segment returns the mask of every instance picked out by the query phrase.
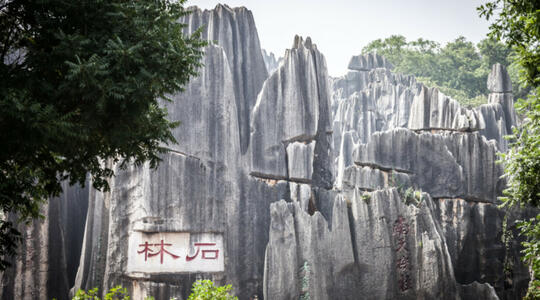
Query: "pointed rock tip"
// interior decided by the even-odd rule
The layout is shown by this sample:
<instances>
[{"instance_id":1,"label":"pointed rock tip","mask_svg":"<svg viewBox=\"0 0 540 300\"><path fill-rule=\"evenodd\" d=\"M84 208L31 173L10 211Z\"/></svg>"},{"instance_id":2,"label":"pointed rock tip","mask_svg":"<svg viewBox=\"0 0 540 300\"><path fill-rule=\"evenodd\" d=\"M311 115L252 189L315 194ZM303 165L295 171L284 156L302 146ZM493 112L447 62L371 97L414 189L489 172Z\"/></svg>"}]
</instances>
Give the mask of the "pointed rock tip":
<instances>
[{"instance_id":1,"label":"pointed rock tip","mask_svg":"<svg viewBox=\"0 0 540 300\"><path fill-rule=\"evenodd\" d=\"M311 49L312 47L312 41L310 37L308 36L306 39L306 40L304 44L305 47Z\"/></svg>"},{"instance_id":2,"label":"pointed rock tip","mask_svg":"<svg viewBox=\"0 0 540 300\"><path fill-rule=\"evenodd\" d=\"M493 93L501 93L512 92L512 86L510 78L505 66L499 63L497 63L492 66L492 70L488 76L487 85L488 90Z\"/></svg>"},{"instance_id":3,"label":"pointed rock tip","mask_svg":"<svg viewBox=\"0 0 540 300\"><path fill-rule=\"evenodd\" d=\"M220 3L218 3L214 8L215 11L226 10L232 11L232 8L226 4Z\"/></svg>"},{"instance_id":4,"label":"pointed rock tip","mask_svg":"<svg viewBox=\"0 0 540 300\"><path fill-rule=\"evenodd\" d=\"M292 49L298 49L304 47L308 49L317 49L316 44L314 44L309 36L305 38L307 39L304 41L302 37L298 35L295 35L293 43Z\"/></svg>"},{"instance_id":5,"label":"pointed rock tip","mask_svg":"<svg viewBox=\"0 0 540 300\"><path fill-rule=\"evenodd\" d=\"M362 71L369 71L373 69L380 68L385 68L389 70L393 69L394 66L383 57L375 52L369 52L371 53L357 55L352 57L347 68L351 70Z\"/></svg>"},{"instance_id":6,"label":"pointed rock tip","mask_svg":"<svg viewBox=\"0 0 540 300\"><path fill-rule=\"evenodd\" d=\"M303 44L303 40L301 36L297 35L295 35L292 48L295 49L299 49Z\"/></svg>"}]
</instances>

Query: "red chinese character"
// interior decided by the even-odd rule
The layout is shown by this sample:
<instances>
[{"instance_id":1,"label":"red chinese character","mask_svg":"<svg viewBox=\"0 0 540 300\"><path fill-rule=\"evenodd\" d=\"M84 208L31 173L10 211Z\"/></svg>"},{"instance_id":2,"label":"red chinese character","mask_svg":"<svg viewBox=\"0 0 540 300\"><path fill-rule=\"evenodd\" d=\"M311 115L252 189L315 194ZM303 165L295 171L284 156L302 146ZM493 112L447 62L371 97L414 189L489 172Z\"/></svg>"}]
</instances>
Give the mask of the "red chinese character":
<instances>
[{"instance_id":1,"label":"red chinese character","mask_svg":"<svg viewBox=\"0 0 540 300\"><path fill-rule=\"evenodd\" d=\"M218 258L219 250L215 249L213 250L202 250L202 259L216 259ZM197 248L196 253L192 256L187 255L186 257L186 261L190 261L194 259L198 256L200 249L201 246L214 246L217 244L213 243L196 243L194 244ZM206 255L212 252L212 256L208 256Z\"/></svg>"},{"instance_id":2,"label":"red chinese character","mask_svg":"<svg viewBox=\"0 0 540 300\"><path fill-rule=\"evenodd\" d=\"M407 270L409 266L409 262L408 257L402 257L397 260L396 267L399 269L397 270L405 271Z\"/></svg>"},{"instance_id":3,"label":"red chinese character","mask_svg":"<svg viewBox=\"0 0 540 300\"><path fill-rule=\"evenodd\" d=\"M409 231L409 226L407 223L405 218L401 216L399 216L397 220L395 222L393 228L393 234L394 236L398 235L397 236L407 235Z\"/></svg>"},{"instance_id":4,"label":"red chinese character","mask_svg":"<svg viewBox=\"0 0 540 300\"><path fill-rule=\"evenodd\" d=\"M145 257L145 261L147 261L148 255L153 253L153 251L148 247L152 245L153 244L149 244L146 240L144 244L139 244L139 247L144 247L144 249L136 252L139 254L144 253Z\"/></svg>"},{"instance_id":5,"label":"red chinese character","mask_svg":"<svg viewBox=\"0 0 540 300\"><path fill-rule=\"evenodd\" d=\"M172 244L164 243L164 241L162 239L160 244L154 244L154 246L160 246L160 250L158 252L154 253L149 253L148 256L152 257L157 255L160 254L160 263L163 264L163 254L166 253L170 255L173 259L176 259L180 257L178 256L173 254L166 250L165 251L165 246L172 246Z\"/></svg>"},{"instance_id":6,"label":"red chinese character","mask_svg":"<svg viewBox=\"0 0 540 300\"><path fill-rule=\"evenodd\" d=\"M395 251L398 252L402 250L406 251L408 250L406 246L406 238L404 237L399 237L397 240L397 247Z\"/></svg>"},{"instance_id":7,"label":"red chinese character","mask_svg":"<svg viewBox=\"0 0 540 300\"><path fill-rule=\"evenodd\" d=\"M411 279L408 273L403 273L399 275L398 283L399 287L402 292L403 292L411 288L412 287L411 280Z\"/></svg>"}]
</instances>

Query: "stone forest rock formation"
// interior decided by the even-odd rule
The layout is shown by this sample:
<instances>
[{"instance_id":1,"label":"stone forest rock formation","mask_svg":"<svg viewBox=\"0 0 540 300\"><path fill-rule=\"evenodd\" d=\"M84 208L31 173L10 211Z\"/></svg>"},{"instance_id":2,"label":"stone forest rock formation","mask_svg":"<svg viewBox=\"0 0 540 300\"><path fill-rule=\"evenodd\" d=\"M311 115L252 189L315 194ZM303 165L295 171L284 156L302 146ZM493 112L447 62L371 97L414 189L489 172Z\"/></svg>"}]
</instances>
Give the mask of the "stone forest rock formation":
<instances>
[{"instance_id":1,"label":"stone forest rock formation","mask_svg":"<svg viewBox=\"0 0 540 300\"><path fill-rule=\"evenodd\" d=\"M24 228L24 243L11 268L1 275L0 299L69 299L69 292L96 287L103 291L121 283L135 300L146 297L186 299L195 279L210 279L219 284L232 284L239 299L324 299L521 299L529 281L527 269L519 260L519 241L503 242L502 238L512 221L536 211L505 211L497 206L504 185L503 167L496 163L498 151L506 151L508 146L503 138L517 123L510 80L504 66L495 65L488 79L489 103L470 110L435 89L417 82L414 76L393 73L391 64L378 54L352 56L346 76L329 78L325 58L311 39L296 36L280 61L262 51L252 14L248 9L218 5L213 11L191 8L194 12L183 19L189 33L204 24L203 37L215 42L205 48L204 65L197 78L193 78L183 93L173 95L174 103L166 103L170 119L183 121L173 132L179 143L170 147L158 169L132 166L124 170L117 168L108 193L66 185L64 194L43 207L44 218Z\"/></svg>"}]
</instances>

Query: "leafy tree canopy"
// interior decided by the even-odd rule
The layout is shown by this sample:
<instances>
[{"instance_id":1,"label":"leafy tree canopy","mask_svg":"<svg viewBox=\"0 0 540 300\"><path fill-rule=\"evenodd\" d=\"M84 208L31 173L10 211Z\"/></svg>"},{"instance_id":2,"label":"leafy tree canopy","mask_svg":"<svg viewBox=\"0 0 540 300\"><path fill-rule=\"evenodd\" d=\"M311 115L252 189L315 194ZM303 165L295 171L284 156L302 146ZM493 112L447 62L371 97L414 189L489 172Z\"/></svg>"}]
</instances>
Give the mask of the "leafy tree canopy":
<instances>
[{"instance_id":1,"label":"leafy tree canopy","mask_svg":"<svg viewBox=\"0 0 540 300\"><path fill-rule=\"evenodd\" d=\"M479 14L489 20L495 18L490 28L490 36L502 41L514 50L517 64L521 67L521 83L532 90L525 98L518 100L517 107L519 112L526 117L520 128L514 130L512 147L508 154L502 156L505 166L505 174L508 180L508 187L505 191L505 204L511 206L529 206L540 207L540 0L495 0L478 7ZM531 267L531 279L526 299L540 299L540 214L536 218L522 221L519 226L522 234L526 239L524 243L524 259Z\"/></svg>"},{"instance_id":2,"label":"leafy tree canopy","mask_svg":"<svg viewBox=\"0 0 540 300\"><path fill-rule=\"evenodd\" d=\"M400 35L394 35L387 38L373 41L363 48L362 53L376 52L386 57L395 67L396 72L414 75L422 82L429 86L436 86L444 93L466 105L475 106L487 102L487 77L493 64L497 62L507 66L511 65L513 61L512 57L513 53L510 48L492 38L484 39L476 45L462 37L458 38L442 47L439 43L421 38L413 41L407 41L405 37ZM519 86L516 66L511 66L509 70L515 86L515 93L520 94L526 93Z\"/></svg>"},{"instance_id":3,"label":"leafy tree canopy","mask_svg":"<svg viewBox=\"0 0 540 300\"><path fill-rule=\"evenodd\" d=\"M183 34L184 25L176 21L188 12L182 7L185 1L159 0L144 1L96 0L74 1L46 0L8 0L0 2L0 110L0 209L3 213L16 212L23 222L38 216L40 204L61 192L61 181L84 184L88 174L95 188L107 190L107 179L114 171L103 162L109 159L125 167L127 162L138 164L148 161L153 168L159 161L159 154L165 151L162 145L175 142L170 130L177 124L166 119L167 112L158 105L158 99L167 99L166 95L179 91L197 71L202 55L203 42L198 31L190 36ZM14 254L16 234L13 224L2 218L0 222L0 270L6 267L5 254Z\"/></svg>"},{"instance_id":4,"label":"leafy tree canopy","mask_svg":"<svg viewBox=\"0 0 540 300\"><path fill-rule=\"evenodd\" d=\"M219 286L215 286L211 280L198 280L192 284L192 292L189 296L188 300L239 300L236 296L231 295L232 287L231 285Z\"/></svg>"}]
</instances>

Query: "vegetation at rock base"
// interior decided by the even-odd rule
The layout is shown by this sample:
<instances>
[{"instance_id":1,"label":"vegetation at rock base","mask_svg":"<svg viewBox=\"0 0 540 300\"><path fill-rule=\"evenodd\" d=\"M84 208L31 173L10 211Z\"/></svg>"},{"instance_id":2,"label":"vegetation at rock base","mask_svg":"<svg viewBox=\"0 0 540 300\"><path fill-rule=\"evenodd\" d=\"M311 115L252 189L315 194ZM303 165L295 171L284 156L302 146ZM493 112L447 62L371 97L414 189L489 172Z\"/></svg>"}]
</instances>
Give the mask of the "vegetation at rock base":
<instances>
[{"instance_id":1,"label":"vegetation at rock base","mask_svg":"<svg viewBox=\"0 0 540 300\"><path fill-rule=\"evenodd\" d=\"M84 185L88 175L96 189L108 190L107 180L115 172L105 161L119 162L122 169L128 162L137 165L147 162L154 168L159 162L159 154L165 151L163 145L176 142L170 131L178 124L166 119L167 111L158 105L158 99L167 99L166 95L179 91L197 71L202 55L203 42L198 31L190 36L183 34L184 25L176 21L188 13L183 7L185 0L128 1L108 0L71 1L49 0L7 0L0 3L0 124L0 211L5 215L16 213L20 221L28 222L39 215L40 205L63 191L60 184L63 180ZM7 266L6 256L14 253L19 235L15 228L17 220L1 218L0 223L0 270Z\"/></svg>"},{"instance_id":2,"label":"vegetation at rock base","mask_svg":"<svg viewBox=\"0 0 540 300\"><path fill-rule=\"evenodd\" d=\"M540 0L495 0L478 7L479 15L489 20L494 17L493 23L490 28L490 37L502 41L516 53L516 62L521 67L520 78L523 86L531 88L530 93L518 101L516 106L519 112L525 116L523 124L514 130L513 135L509 138L512 142L510 151L506 154L502 154L505 168L505 175L508 181L508 187L504 192L506 197L502 198L506 206L531 206L540 208ZM540 216L531 219L518 222L521 234L526 240L523 244L524 261L530 266L531 281L526 299L540 299Z\"/></svg>"},{"instance_id":3,"label":"vegetation at rock base","mask_svg":"<svg viewBox=\"0 0 540 300\"><path fill-rule=\"evenodd\" d=\"M515 62L515 52L509 47L493 38L487 38L481 41L476 45L463 37L459 37L443 47L437 42L420 38L413 41L407 41L405 37L400 35L394 35L384 39L376 39L363 48L362 53L375 52L383 56L395 66L394 71L405 74L415 75L419 81L430 87L437 87L442 92L463 104L471 107L486 103L488 91L486 86L487 78L493 64L498 63L507 66L513 83L514 93L518 97L526 95L529 89L521 87L518 83L519 79L518 73L519 67Z\"/></svg>"},{"instance_id":4,"label":"vegetation at rock base","mask_svg":"<svg viewBox=\"0 0 540 300\"><path fill-rule=\"evenodd\" d=\"M188 300L239 300L236 296L231 295L232 287L231 285L219 286L215 286L211 280L197 280L192 287L192 293L189 295ZM130 300L127 289L119 285L110 289L102 300ZM100 300L98 288L94 288L88 291L85 291L81 289L78 290L72 300ZM145 300L154 300L154 297L146 297ZM170 299L174 300L175 298Z\"/></svg>"},{"instance_id":5,"label":"vegetation at rock base","mask_svg":"<svg viewBox=\"0 0 540 300\"><path fill-rule=\"evenodd\" d=\"M192 292L189 296L188 300L238 300L237 296L229 295L232 290L232 285L219 286L215 286L211 280L197 280L192 287Z\"/></svg>"},{"instance_id":6,"label":"vegetation at rock base","mask_svg":"<svg viewBox=\"0 0 540 300\"><path fill-rule=\"evenodd\" d=\"M128 295L127 289L120 286L115 286L108 291L103 299L106 300L129 300L130 298ZM93 288L92 290L86 291L79 289L76 293L72 300L100 300L98 290L98 288Z\"/></svg>"},{"instance_id":7,"label":"vegetation at rock base","mask_svg":"<svg viewBox=\"0 0 540 300\"><path fill-rule=\"evenodd\" d=\"M310 289L311 269L308 261L304 261L303 265L300 267L299 274L298 273L300 280L300 293L299 300L310 300L311 298L309 291Z\"/></svg>"},{"instance_id":8,"label":"vegetation at rock base","mask_svg":"<svg viewBox=\"0 0 540 300\"><path fill-rule=\"evenodd\" d=\"M396 188L401 200L407 205L412 205L419 206L422 201L422 191L411 186L407 187L405 184L401 183L396 175L393 171L390 177L388 183L389 187Z\"/></svg>"}]
</instances>

